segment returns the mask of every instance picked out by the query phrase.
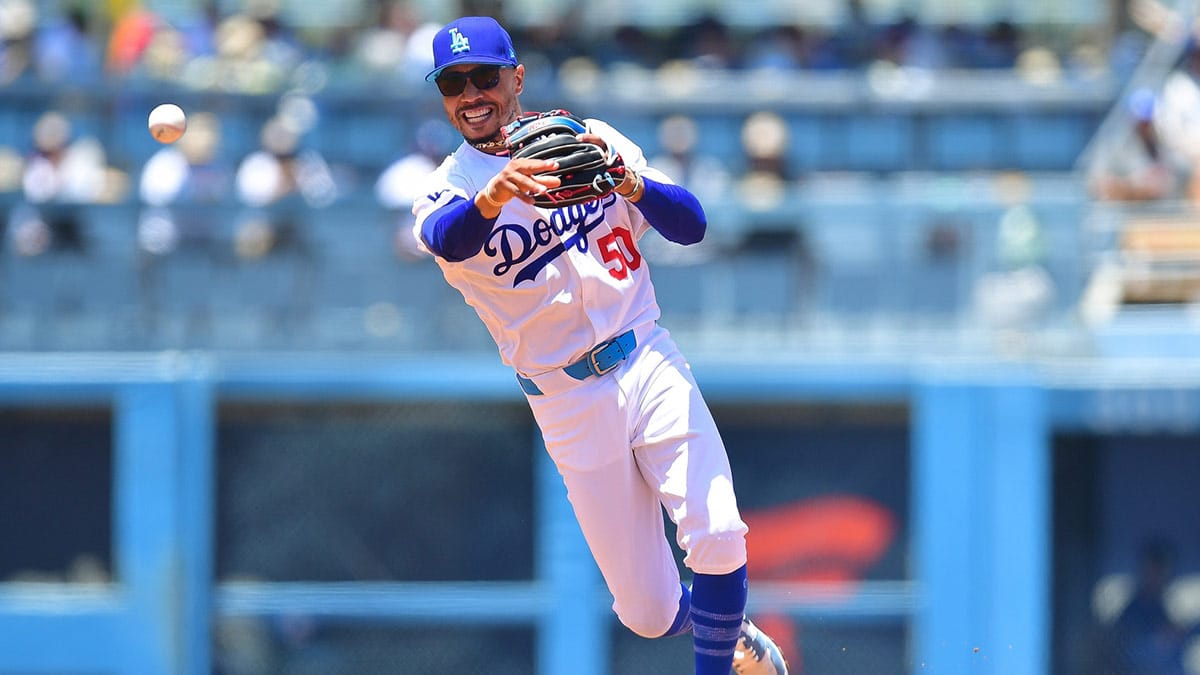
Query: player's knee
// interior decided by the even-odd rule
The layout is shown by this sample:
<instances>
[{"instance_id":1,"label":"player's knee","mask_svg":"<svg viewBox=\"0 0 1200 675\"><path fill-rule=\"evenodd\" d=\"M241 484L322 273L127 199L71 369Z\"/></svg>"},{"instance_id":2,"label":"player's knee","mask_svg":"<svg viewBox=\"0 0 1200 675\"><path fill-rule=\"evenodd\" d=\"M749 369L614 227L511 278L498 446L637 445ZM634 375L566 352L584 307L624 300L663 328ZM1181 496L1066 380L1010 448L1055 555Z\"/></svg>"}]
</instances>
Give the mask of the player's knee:
<instances>
[{"instance_id":1,"label":"player's knee","mask_svg":"<svg viewBox=\"0 0 1200 675\"><path fill-rule=\"evenodd\" d=\"M671 592L657 588L648 588L634 589L630 588L618 593L614 593L614 602L612 608L623 625L638 636L646 638L661 638L672 626L679 611L679 601L671 596Z\"/></svg>"},{"instance_id":2,"label":"player's knee","mask_svg":"<svg viewBox=\"0 0 1200 675\"><path fill-rule=\"evenodd\" d=\"M637 612L624 612L618 611L617 615L623 625L638 636L651 639L662 637L671 627L675 616L668 612L643 611Z\"/></svg>"},{"instance_id":3,"label":"player's knee","mask_svg":"<svg viewBox=\"0 0 1200 675\"><path fill-rule=\"evenodd\" d=\"M724 574L737 569L747 562L745 535L746 530L745 525L740 524L720 531L706 533L691 537L686 548L687 552L684 561L686 566L696 572L708 574Z\"/></svg>"}]
</instances>

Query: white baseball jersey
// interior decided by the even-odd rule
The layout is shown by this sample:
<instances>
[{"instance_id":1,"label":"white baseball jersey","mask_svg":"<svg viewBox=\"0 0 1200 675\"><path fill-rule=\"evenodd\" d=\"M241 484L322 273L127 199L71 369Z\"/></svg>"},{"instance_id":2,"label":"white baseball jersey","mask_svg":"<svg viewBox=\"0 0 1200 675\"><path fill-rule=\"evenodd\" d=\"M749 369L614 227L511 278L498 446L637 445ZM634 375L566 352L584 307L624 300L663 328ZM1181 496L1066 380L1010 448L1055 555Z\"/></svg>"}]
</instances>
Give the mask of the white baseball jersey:
<instances>
[{"instance_id":1,"label":"white baseball jersey","mask_svg":"<svg viewBox=\"0 0 1200 675\"><path fill-rule=\"evenodd\" d=\"M448 282L462 293L466 302L476 310L497 344L502 360L526 377L557 369L578 359L596 344L634 327L654 324L660 315L646 264L635 244L651 227L636 207L614 193L588 204L545 210L515 199L505 204L479 254L458 263L436 258ZM489 155L464 142L433 174L425 192L413 205L415 237L421 242L421 229L426 217L456 197L471 199L510 161L507 157ZM642 149L604 122L592 119L586 125L620 153L629 168L655 181L670 183L669 177L647 166Z\"/></svg>"}]
</instances>

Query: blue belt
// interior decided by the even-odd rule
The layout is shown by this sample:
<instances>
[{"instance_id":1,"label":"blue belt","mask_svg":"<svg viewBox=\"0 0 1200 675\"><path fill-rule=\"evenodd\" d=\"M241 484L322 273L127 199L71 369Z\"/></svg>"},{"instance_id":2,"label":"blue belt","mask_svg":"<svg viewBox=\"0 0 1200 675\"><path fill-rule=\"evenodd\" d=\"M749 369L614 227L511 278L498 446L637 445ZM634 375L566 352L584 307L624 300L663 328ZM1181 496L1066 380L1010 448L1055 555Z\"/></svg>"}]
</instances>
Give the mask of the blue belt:
<instances>
[{"instance_id":1,"label":"blue belt","mask_svg":"<svg viewBox=\"0 0 1200 675\"><path fill-rule=\"evenodd\" d=\"M577 361L563 368L564 372L571 377L581 381L593 376L601 376L614 369L631 354L637 345L635 333L632 329L605 342L598 344ZM539 387L530 379L517 374L517 380L525 393L532 396L543 395Z\"/></svg>"}]
</instances>

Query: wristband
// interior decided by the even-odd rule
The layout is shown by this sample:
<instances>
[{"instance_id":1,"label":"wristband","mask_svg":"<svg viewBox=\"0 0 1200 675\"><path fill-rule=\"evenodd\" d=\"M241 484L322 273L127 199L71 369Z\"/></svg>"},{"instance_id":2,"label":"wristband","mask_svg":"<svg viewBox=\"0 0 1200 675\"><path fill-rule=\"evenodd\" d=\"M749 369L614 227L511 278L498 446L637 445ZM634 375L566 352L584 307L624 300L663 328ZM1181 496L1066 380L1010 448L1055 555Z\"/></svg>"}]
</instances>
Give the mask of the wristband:
<instances>
[{"instance_id":1,"label":"wristband","mask_svg":"<svg viewBox=\"0 0 1200 675\"><path fill-rule=\"evenodd\" d=\"M487 191L488 187L484 186L486 187L478 193L483 199L486 202L497 209L503 209L503 204L496 201L490 197Z\"/></svg>"}]
</instances>

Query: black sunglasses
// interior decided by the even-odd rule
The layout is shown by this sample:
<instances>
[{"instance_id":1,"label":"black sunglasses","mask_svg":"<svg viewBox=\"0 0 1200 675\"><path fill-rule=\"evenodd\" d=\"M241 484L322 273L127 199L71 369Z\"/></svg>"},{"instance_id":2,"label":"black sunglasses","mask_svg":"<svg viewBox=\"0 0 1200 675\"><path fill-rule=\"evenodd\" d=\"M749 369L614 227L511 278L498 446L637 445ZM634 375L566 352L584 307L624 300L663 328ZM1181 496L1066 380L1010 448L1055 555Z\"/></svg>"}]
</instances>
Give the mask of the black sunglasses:
<instances>
[{"instance_id":1,"label":"black sunglasses","mask_svg":"<svg viewBox=\"0 0 1200 675\"><path fill-rule=\"evenodd\" d=\"M444 72L435 79L438 89L444 97L461 95L465 89L468 79L478 90L487 90L499 85L501 65L483 65L465 72Z\"/></svg>"}]
</instances>

